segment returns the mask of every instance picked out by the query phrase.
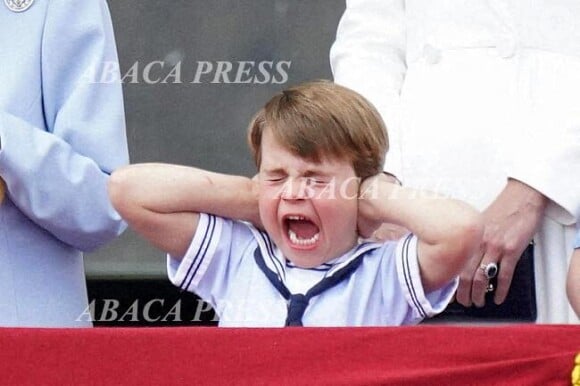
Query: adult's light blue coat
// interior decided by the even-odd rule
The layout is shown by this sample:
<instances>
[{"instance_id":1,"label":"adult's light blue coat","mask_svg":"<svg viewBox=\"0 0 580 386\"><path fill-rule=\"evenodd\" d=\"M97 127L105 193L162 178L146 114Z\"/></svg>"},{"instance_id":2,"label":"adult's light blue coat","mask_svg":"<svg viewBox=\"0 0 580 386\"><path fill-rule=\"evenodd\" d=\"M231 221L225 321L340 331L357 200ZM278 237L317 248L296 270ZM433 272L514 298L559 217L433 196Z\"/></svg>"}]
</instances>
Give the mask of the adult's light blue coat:
<instances>
[{"instance_id":1,"label":"adult's light blue coat","mask_svg":"<svg viewBox=\"0 0 580 386\"><path fill-rule=\"evenodd\" d=\"M128 162L121 84L94 74L118 74L117 56L109 10L104 0L36 0L25 12L12 12L4 2L0 3L0 173L7 185L7 195L0 208L0 326L90 326L86 316L77 321L88 306L82 252L93 250L119 235L125 226L108 201L106 184L110 171Z\"/></svg>"}]
</instances>

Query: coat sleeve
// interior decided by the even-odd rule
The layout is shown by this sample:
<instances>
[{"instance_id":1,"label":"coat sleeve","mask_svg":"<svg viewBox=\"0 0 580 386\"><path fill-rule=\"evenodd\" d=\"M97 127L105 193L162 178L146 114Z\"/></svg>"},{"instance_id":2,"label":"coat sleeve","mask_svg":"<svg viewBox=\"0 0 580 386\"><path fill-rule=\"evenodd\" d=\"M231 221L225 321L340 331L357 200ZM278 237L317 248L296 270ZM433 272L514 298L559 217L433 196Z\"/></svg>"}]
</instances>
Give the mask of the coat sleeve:
<instances>
[{"instance_id":1,"label":"coat sleeve","mask_svg":"<svg viewBox=\"0 0 580 386\"><path fill-rule=\"evenodd\" d=\"M335 82L355 90L365 97L376 107L386 124L389 137L389 150L386 157L385 170L400 177L401 161L400 157L398 128L399 116L399 96L406 72L405 51L406 40L405 27L405 7L404 0L347 0L346 9L340 21L337 31L336 39L330 51L330 62Z\"/></svg>"},{"instance_id":2,"label":"coat sleeve","mask_svg":"<svg viewBox=\"0 0 580 386\"><path fill-rule=\"evenodd\" d=\"M571 225L580 218L580 104L580 59L572 56L536 50L529 54L521 56L519 67L520 72L518 85L523 95L521 99L526 107L522 113L525 133L512 142L518 146L513 148L511 160L506 167L508 175L529 185L550 199L545 214L563 225Z\"/></svg>"},{"instance_id":3,"label":"coat sleeve","mask_svg":"<svg viewBox=\"0 0 580 386\"><path fill-rule=\"evenodd\" d=\"M62 241L81 250L93 250L121 233L126 226L108 201L106 183L111 170L129 162L124 117L124 112L116 49L109 11L104 0L51 0L48 6L41 47L42 94L45 128L35 127L28 122L0 110L0 175L6 181L9 199L35 223Z\"/></svg>"}]
</instances>

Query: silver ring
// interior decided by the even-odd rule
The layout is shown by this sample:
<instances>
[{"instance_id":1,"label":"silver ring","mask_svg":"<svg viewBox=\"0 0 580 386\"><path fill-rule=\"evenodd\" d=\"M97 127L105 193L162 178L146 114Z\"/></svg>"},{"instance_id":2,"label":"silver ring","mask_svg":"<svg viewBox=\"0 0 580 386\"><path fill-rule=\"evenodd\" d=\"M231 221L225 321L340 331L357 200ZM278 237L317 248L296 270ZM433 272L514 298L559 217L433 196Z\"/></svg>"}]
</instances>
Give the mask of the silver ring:
<instances>
[{"instance_id":1,"label":"silver ring","mask_svg":"<svg viewBox=\"0 0 580 386\"><path fill-rule=\"evenodd\" d=\"M494 287L493 283L489 283L486 288L486 293L492 292L494 291Z\"/></svg>"},{"instance_id":2,"label":"silver ring","mask_svg":"<svg viewBox=\"0 0 580 386\"><path fill-rule=\"evenodd\" d=\"M496 263L492 262L491 263L485 264L481 264L480 267L487 279L492 279L497 276L498 272L498 266Z\"/></svg>"}]
</instances>

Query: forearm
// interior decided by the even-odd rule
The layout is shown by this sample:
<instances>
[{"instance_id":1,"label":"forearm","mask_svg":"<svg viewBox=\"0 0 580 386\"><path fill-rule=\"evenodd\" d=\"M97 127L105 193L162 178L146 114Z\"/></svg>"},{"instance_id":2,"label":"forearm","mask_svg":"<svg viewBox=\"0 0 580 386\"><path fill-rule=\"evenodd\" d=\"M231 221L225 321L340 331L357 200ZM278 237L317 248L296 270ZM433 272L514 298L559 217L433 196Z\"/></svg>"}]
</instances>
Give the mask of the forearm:
<instances>
[{"instance_id":1,"label":"forearm","mask_svg":"<svg viewBox=\"0 0 580 386\"><path fill-rule=\"evenodd\" d=\"M387 182L386 178L380 175L375 177L361 188L361 196L360 209L362 216L367 216L375 222L386 222L398 224L408 229L416 235L419 241L419 250L418 257L424 289L428 292L441 287L459 273L468 258L479 246L483 230L482 222L479 213L468 205L460 201L440 196L433 193L403 187Z\"/></svg>"},{"instance_id":2,"label":"forearm","mask_svg":"<svg viewBox=\"0 0 580 386\"><path fill-rule=\"evenodd\" d=\"M377 221L394 223L408 228L424 242L432 245L444 243L456 238L456 234L475 224L477 229L479 222L479 215L476 210L461 201L441 196L434 193L400 186L388 181L386 177L378 176L371 186L365 187L366 191L361 192L364 196L360 204L366 206L366 213L373 213Z\"/></svg>"},{"instance_id":3,"label":"forearm","mask_svg":"<svg viewBox=\"0 0 580 386\"><path fill-rule=\"evenodd\" d=\"M109 193L117 209L126 213L131 208L135 210L145 210L163 214L184 212L197 213L208 213L227 218L250 221L255 221L258 217L257 193L254 188L254 183L246 177L215 173L196 168L177 165L161 164L136 164L120 169L112 174L109 185Z\"/></svg>"},{"instance_id":4,"label":"forearm","mask_svg":"<svg viewBox=\"0 0 580 386\"><path fill-rule=\"evenodd\" d=\"M191 167L165 164L135 164L120 169L113 173L110 179L108 188L111 201L116 209L135 231L158 248L177 258L184 256L197 229L200 213L207 213L229 218L249 221L257 225L259 220L258 201L252 180L244 177L214 173Z\"/></svg>"},{"instance_id":5,"label":"forearm","mask_svg":"<svg viewBox=\"0 0 580 386\"><path fill-rule=\"evenodd\" d=\"M0 112L0 136L1 140L0 161L0 174L7 184L7 197L32 221L60 240L80 250L90 251L109 241L121 233L125 226L109 202L106 192L106 185L111 169L127 162L123 125L116 126L112 123L108 128L103 127L101 131L104 135L110 134L109 138L102 138L101 146L83 146L79 151L61 138L34 126L23 120L6 113ZM98 161L81 154L81 152L90 153L100 157ZM79 126L79 132L88 128Z\"/></svg>"},{"instance_id":6,"label":"forearm","mask_svg":"<svg viewBox=\"0 0 580 386\"><path fill-rule=\"evenodd\" d=\"M526 212L530 211L539 213L542 216L548 204L548 199L541 193L527 184L521 181L515 179L509 178L506 185L503 190L499 195L497 199L504 200L508 202L512 202L513 206L507 215L514 214L521 211Z\"/></svg>"}]
</instances>

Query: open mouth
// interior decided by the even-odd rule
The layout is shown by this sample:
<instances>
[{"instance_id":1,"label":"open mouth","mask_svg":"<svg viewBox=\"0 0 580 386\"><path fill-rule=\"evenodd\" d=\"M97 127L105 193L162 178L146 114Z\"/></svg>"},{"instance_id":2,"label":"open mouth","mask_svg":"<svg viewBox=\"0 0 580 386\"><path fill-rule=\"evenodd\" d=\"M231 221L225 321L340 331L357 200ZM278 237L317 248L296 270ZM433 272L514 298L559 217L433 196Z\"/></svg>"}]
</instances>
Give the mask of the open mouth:
<instances>
[{"instance_id":1,"label":"open mouth","mask_svg":"<svg viewBox=\"0 0 580 386\"><path fill-rule=\"evenodd\" d=\"M320 233L318 226L306 217L297 215L290 215L284 218L284 222L288 237L291 243L298 246L305 246L305 247L314 245L319 239Z\"/></svg>"}]
</instances>

